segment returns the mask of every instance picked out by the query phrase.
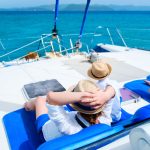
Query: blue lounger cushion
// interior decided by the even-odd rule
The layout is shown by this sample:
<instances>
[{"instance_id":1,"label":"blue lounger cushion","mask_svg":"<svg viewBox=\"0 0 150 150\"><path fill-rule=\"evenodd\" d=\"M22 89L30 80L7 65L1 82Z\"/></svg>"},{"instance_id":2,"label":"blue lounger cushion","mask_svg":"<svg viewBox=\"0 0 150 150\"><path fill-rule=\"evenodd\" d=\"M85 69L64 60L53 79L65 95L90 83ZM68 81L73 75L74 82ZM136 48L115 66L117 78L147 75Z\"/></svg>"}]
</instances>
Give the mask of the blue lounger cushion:
<instances>
[{"instance_id":1,"label":"blue lounger cushion","mask_svg":"<svg viewBox=\"0 0 150 150\"><path fill-rule=\"evenodd\" d=\"M136 81L132 81L125 84L124 87L127 88L140 95L141 97L149 102L150 102L150 86L145 83L144 80L134 80Z\"/></svg>"},{"instance_id":2,"label":"blue lounger cushion","mask_svg":"<svg viewBox=\"0 0 150 150\"><path fill-rule=\"evenodd\" d=\"M128 113L122 109L122 117L120 121L115 124L113 124L113 127L108 126L104 124L99 124L91 126L80 131L80 132L73 135L67 135L63 137L47 142L41 145L38 149L39 150L49 150L49 147L51 150L64 149L76 149L82 147L82 146L90 144L103 139L121 131L123 131L125 126L130 125L143 121L147 119L150 119L150 105L149 105L142 107L136 111L134 115L132 115Z\"/></svg>"},{"instance_id":3,"label":"blue lounger cushion","mask_svg":"<svg viewBox=\"0 0 150 150\"><path fill-rule=\"evenodd\" d=\"M73 135L67 135L60 138L58 138L48 142L51 145L48 144L47 146L47 142L44 143L40 136L39 135L36 130L35 121L35 113L33 112L28 112L24 110L26 109L19 109L19 110L9 113L3 117L3 121L6 131L11 150L35 150L41 145L40 150L41 149L44 148L49 145L48 149L56 148L58 146L65 147L71 145L69 146L77 145L74 147L82 146L80 145L85 145L86 143L90 143L98 139L101 139L108 136L123 130L123 126L120 126L113 128L109 126L104 124L100 124L89 127L78 133ZM71 139L72 143L69 142L71 137ZM45 145L42 145L41 146L42 142ZM79 143L80 139L82 141Z\"/></svg>"},{"instance_id":4,"label":"blue lounger cushion","mask_svg":"<svg viewBox=\"0 0 150 150\"><path fill-rule=\"evenodd\" d=\"M147 119L150 119L150 104L148 105L147 105L138 109L135 113L134 115L128 114L128 113L124 111L125 112L121 115L125 115L127 116L122 116L125 118L121 118L121 120L112 124L112 126L121 125L125 127L126 126L130 125L143 121Z\"/></svg>"},{"instance_id":5,"label":"blue lounger cushion","mask_svg":"<svg viewBox=\"0 0 150 150\"><path fill-rule=\"evenodd\" d=\"M36 130L35 123L35 113L33 112L28 112L24 110L26 109L19 109L19 110L9 113L3 117L3 121L7 135L11 149L14 150L34 150L38 148L43 142Z\"/></svg>"},{"instance_id":6,"label":"blue lounger cushion","mask_svg":"<svg viewBox=\"0 0 150 150\"><path fill-rule=\"evenodd\" d=\"M79 148L85 145L87 145L100 140L107 137L119 132L123 130L124 128L121 126L111 127L107 125L103 124L95 124L97 125L93 125L87 128L85 128L79 132L75 134L71 135L67 135L53 140L47 142L41 145L38 149L39 150L50 150L48 149L55 150L63 149L67 150L71 150Z\"/></svg>"},{"instance_id":7,"label":"blue lounger cushion","mask_svg":"<svg viewBox=\"0 0 150 150\"><path fill-rule=\"evenodd\" d=\"M38 150L55 149L59 149L60 147L69 148L73 147L75 148L83 146L94 142L98 140L100 140L104 138L119 132L124 129L123 127L127 125L131 125L144 120L150 118L150 105L148 105L143 107L136 111L135 115L131 115L123 110L122 111L122 117L120 121L116 123L113 124L112 127L108 126L104 124L100 124L94 125L88 128L84 129L78 133L73 135L67 135L53 140L48 142L43 142L43 141L37 133L35 123L35 113L33 112L28 112L24 110L26 109L21 109L10 113L4 116L3 119L4 124L9 142L10 146L12 150L34 150L38 148L40 149Z\"/></svg>"}]
</instances>

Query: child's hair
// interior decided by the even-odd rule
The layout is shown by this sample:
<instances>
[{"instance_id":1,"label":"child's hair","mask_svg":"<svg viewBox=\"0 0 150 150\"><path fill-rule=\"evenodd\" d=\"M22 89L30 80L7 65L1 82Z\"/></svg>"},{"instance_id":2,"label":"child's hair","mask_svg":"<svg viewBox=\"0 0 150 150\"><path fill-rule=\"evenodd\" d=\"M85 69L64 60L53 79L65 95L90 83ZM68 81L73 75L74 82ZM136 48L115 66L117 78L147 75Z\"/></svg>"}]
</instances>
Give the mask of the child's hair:
<instances>
[{"instance_id":1,"label":"child's hair","mask_svg":"<svg viewBox=\"0 0 150 150\"><path fill-rule=\"evenodd\" d=\"M80 115L87 121L92 125L97 124L98 117L100 116L102 112L101 112L94 114L85 114L80 112Z\"/></svg>"}]
</instances>

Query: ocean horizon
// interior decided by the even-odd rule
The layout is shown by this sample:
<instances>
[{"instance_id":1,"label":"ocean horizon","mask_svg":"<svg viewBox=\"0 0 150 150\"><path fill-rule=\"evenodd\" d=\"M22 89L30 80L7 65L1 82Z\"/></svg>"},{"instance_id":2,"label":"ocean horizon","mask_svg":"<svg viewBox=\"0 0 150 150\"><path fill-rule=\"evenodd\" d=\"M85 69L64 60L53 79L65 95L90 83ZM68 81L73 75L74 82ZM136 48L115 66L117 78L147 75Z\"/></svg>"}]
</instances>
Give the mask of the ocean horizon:
<instances>
[{"instance_id":1,"label":"ocean horizon","mask_svg":"<svg viewBox=\"0 0 150 150\"><path fill-rule=\"evenodd\" d=\"M150 11L101 11L95 12L97 11L93 11L88 13L83 32L83 35L81 41L84 43L88 43L90 48L94 47L97 43L112 44L110 37L107 31L107 27L109 30L112 38L115 45L119 45L123 46L123 43L118 33L117 34L117 29L118 29L128 47L137 48L145 50L150 50ZM0 55L2 55L24 45L28 43L38 39L43 34L48 34L52 32L54 21L54 12L44 11L0 11L0 19L1 17L0 26L0 42L3 44L0 44ZM67 49L70 47L69 42L70 37L62 36L68 34L76 34L71 37L74 44L78 38L82 21L83 16L83 12L64 12L60 11L58 16L57 27L59 35L63 38L63 43ZM9 57L13 58L12 59L19 56L24 55L29 51L33 51L38 46L36 46L21 52L18 52ZM99 25L103 28L98 28ZM93 36L94 33L97 36Z\"/></svg>"}]
</instances>

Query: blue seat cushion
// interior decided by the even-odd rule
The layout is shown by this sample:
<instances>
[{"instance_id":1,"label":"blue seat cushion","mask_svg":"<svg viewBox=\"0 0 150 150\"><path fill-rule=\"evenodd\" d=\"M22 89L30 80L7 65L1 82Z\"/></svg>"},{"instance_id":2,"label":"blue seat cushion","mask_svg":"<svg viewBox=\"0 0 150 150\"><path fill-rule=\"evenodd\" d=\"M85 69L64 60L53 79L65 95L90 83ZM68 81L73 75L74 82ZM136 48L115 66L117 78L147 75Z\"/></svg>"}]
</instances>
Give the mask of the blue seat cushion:
<instances>
[{"instance_id":1,"label":"blue seat cushion","mask_svg":"<svg viewBox=\"0 0 150 150\"><path fill-rule=\"evenodd\" d=\"M125 84L124 87L125 87L136 93L142 97L144 99L149 102L150 102L150 86L145 83L144 80L134 80L136 81L132 81Z\"/></svg>"},{"instance_id":2,"label":"blue seat cushion","mask_svg":"<svg viewBox=\"0 0 150 150\"><path fill-rule=\"evenodd\" d=\"M146 106L140 108L136 111L134 115L132 115L123 110L122 109L122 113L123 111L121 119L117 122L112 123L112 126L121 125L125 127L125 126L135 124L145 120L150 119L150 105L146 105Z\"/></svg>"},{"instance_id":3,"label":"blue seat cushion","mask_svg":"<svg viewBox=\"0 0 150 150\"><path fill-rule=\"evenodd\" d=\"M133 123L139 122L147 119L150 119L150 103L149 105L142 107L136 111L133 117Z\"/></svg>"},{"instance_id":4,"label":"blue seat cushion","mask_svg":"<svg viewBox=\"0 0 150 150\"><path fill-rule=\"evenodd\" d=\"M150 75L145 78L150 81Z\"/></svg>"},{"instance_id":5,"label":"blue seat cushion","mask_svg":"<svg viewBox=\"0 0 150 150\"><path fill-rule=\"evenodd\" d=\"M68 135L46 142L40 136L37 132L35 124L35 113L33 112L28 112L24 110L26 109L21 109L10 113L4 116L3 119L4 124L9 142L12 150L34 150L38 148L40 149L38 150L55 149L67 148L69 149L73 147L74 148L78 148L84 146L102 139L119 132L123 131L124 127L140 122L147 119L150 119L150 105L147 105L137 110L133 116L122 109L122 113L121 120L112 124L112 127L109 126L104 124L99 124L91 126L82 130L78 133L72 135Z\"/></svg>"},{"instance_id":6,"label":"blue seat cushion","mask_svg":"<svg viewBox=\"0 0 150 150\"><path fill-rule=\"evenodd\" d=\"M37 132L35 124L35 113L33 112L28 112L24 110L26 109L19 109L19 110L9 113L3 117L3 121L6 131L7 135L10 145L11 149L14 150L35 150L40 145L44 142L43 138L40 136L39 135Z\"/></svg>"},{"instance_id":7,"label":"blue seat cushion","mask_svg":"<svg viewBox=\"0 0 150 150\"><path fill-rule=\"evenodd\" d=\"M80 132L76 134L72 135L67 135L53 140L48 142L48 145L40 136L37 132L35 124L35 113L33 112L28 112L24 110L26 109L19 109L19 110L9 113L3 117L3 120L7 135L9 141L10 147L13 150L34 150L38 148L40 146L40 149L42 149L44 144L44 149L42 150L49 149L56 149L60 147L62 148L67 147L71 148L72 147L79 147L89 143L91 143L100 139L104 138L108 136L116 133L124 129L123 128L122 126L118 126L113 128L109 126L104 124L100 124L92 126L88 128L84 129Z\"/></svg>"},{"instance_id":8,"label":"blue seat cushion","mask_svg":"<svg viewBox=\"0 0 150 150\"><path fill-rule=\"evenodd\" d=\"M113 122L112 121L112 126L120 125L124 125L124 121L125 123L128 119L132 118L133 115L132 115L124 110L125 109L121 109L122 114L121 115L121 119L119 121Z\"/></svg>"},{"instance_id":9,"label":"blue seat cushion","mask_svg":"<svg viewBox=\"0 0 150 150\"><path fill-rule=\"evenodd\" d=\"M121 126L111 127L107 125L103 124L95 124L97 125L93 125L87 128L85 128L79 132L75 134L70 135L66 135L62 137L49 141L41 145L38 149L39 150L58 150L62 149L67 150L76 149L81 147L95 142L100 140L117 133L123 130L124 128Z\"/></svg>"}]
</instances>

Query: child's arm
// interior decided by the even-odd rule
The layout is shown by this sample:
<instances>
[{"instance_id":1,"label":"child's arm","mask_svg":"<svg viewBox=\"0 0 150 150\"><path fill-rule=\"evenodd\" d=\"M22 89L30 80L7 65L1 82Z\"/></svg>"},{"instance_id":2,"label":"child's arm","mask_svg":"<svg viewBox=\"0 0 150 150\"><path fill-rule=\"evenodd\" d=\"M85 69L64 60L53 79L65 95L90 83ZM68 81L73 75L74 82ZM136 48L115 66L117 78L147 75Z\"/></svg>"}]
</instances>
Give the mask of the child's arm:
<instances>
[{"instance_id":1,"label":"child's arm","mask_svg":"<svg viewBox=\"0 0 150 150\"><path fill-rule=\"evenodd\" d=\"M86 98L89 97L89 98L93 96L91 93L85 92L70 92L67 91L63 92L49 92L47 95L47 102L52 105L64 105L69 103L80 102L81 100L82 99L86 97Z\"/></svg>"},{"instance_id":2,"label":"child's arm","mask_svg":"<svg viewBox=\"0 0 150 150\"><path fill-rule=\"evenodd\" d=\"M97 109L101 107L112 98L115 96L115 91L113 87L111 86L107 86L106 90L104 91L100 90L96 93L93 95L93 101L91 102L92 101L88 101L90 100L86 98L81 100L82 103L85 103L95 109Z\"/></svg>"}]
</instances>

